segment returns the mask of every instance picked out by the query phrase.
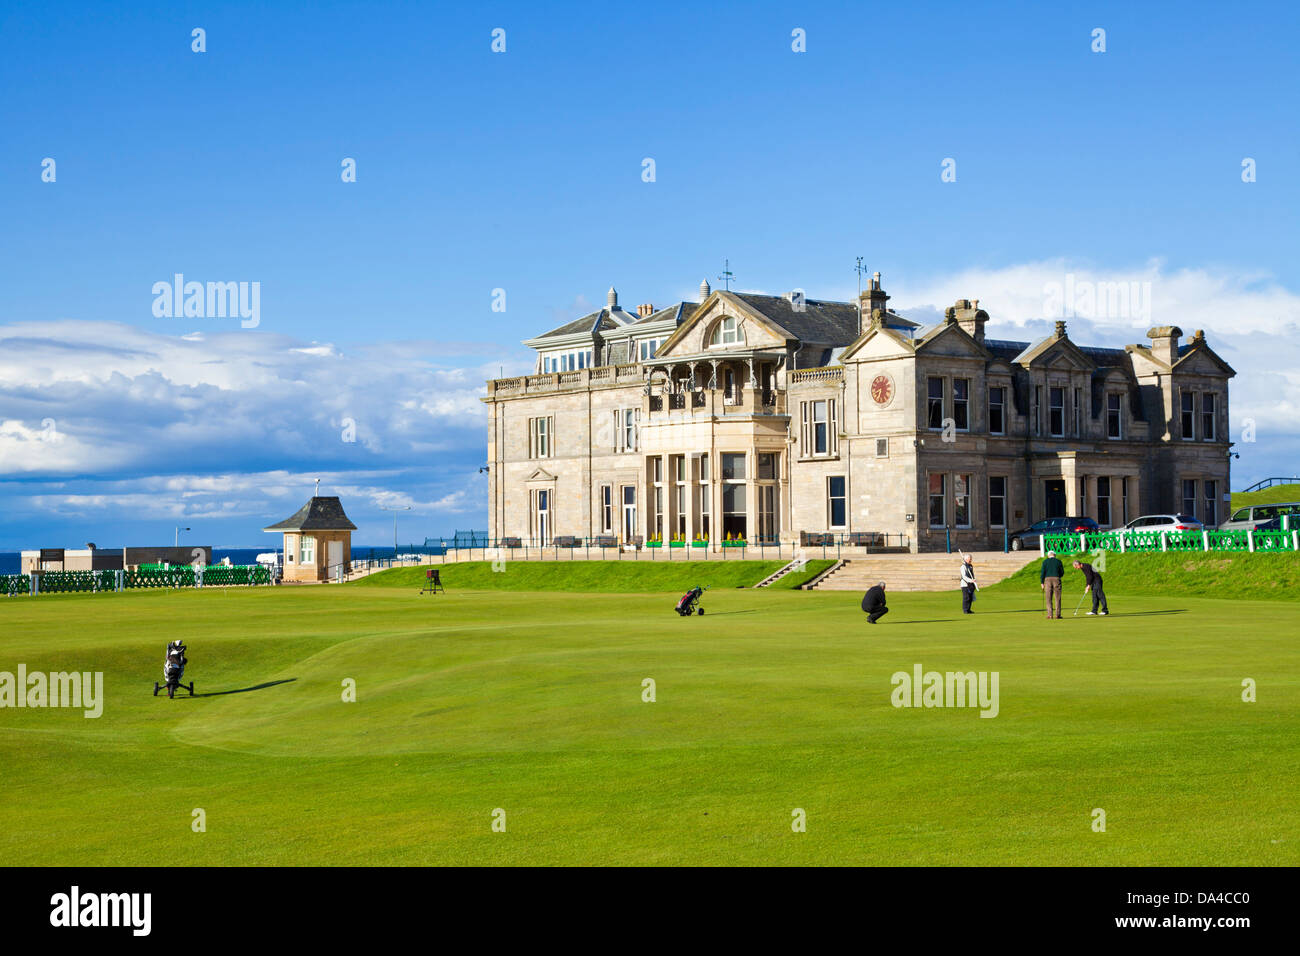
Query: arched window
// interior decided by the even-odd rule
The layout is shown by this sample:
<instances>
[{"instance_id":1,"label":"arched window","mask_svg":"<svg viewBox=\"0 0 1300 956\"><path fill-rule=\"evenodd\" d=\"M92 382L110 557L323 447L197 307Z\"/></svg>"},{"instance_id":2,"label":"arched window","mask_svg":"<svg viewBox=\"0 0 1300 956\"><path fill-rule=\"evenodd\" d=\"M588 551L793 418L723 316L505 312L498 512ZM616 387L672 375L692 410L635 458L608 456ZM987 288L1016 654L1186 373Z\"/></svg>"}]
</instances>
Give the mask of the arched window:
<instances>
[{"instance_id":1,"label":"arched window","mask_svg":"<svg viewBox=\"0 0 1300 956\"><path fill-rule=\"evenodd\" d=\"M730 316L721 319L715 327L710 340L710 347L744 344L744 336L739 325L739 320Z\"/></svg>"}]
</instances>

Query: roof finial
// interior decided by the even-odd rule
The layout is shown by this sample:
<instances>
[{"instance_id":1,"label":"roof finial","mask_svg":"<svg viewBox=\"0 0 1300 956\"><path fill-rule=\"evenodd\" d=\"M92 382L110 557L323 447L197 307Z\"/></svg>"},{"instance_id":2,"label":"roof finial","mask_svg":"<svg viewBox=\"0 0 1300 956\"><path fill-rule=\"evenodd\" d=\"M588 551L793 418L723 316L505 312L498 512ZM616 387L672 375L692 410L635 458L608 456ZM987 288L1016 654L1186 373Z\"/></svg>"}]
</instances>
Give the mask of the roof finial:
<instances>
[{"instance_id":1,"label":"roof finial","mask_svg":"<svg viewBox=\"0 0 1300 956\"><path fill-rule=\"evenodd\" d=\"M321 480L319 477L315 481L315 488L314 497L319 497L319 488Z\"/></svg>"},{"instance_id":2,"label":"roof finial","mask_svg":"<svg viewBox=\"0 0 1300 956\"><path fill-rule=\"evenodd\" d=\"M1055 323L1055 335L1059 338L1067 338L1066 323L1064 320L1057 320Z\"/></svg>"},{"instance_id":3,"label":"roof finial","mask_svg":"<svg viewBox=\"0 0 1300 956\"><path fill-rule=\"evenodd\" d=\"M610 311L614 311L618 309L618 294L615 288L611 286L607 293L607 307Z\"/></svg>"},{"instance_id":4,"label":"roof finial","mask_svg":"<svg viewBox=\"0 0 1300 956\"><path fill-rule=\"evenodd\" d=\"M711 288L707 279L703 279L700 284L699 289L699 301L703 302L707 299L711 292Z\"/></svg>"}]
</instances>

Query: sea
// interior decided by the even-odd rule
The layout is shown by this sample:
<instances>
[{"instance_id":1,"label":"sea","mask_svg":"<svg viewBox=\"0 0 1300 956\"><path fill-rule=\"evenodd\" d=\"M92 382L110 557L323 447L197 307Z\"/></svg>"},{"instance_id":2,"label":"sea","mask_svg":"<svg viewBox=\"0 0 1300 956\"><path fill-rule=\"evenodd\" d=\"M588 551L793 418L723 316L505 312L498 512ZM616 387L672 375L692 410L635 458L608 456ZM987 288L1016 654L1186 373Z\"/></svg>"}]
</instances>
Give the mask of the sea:
<instances>
[{"instance_id":1,"label":"sea","mask_svg":"<svg viewBox=\"0 0 1300 956\"><path fill-rule=\"evenodd\" d=\"M227 556L233 565L247 565L256 564L257 554L269 553L272 549L266 547L254 548L219 548L213 547L213 563L221 563ZM352 554L354 561L369 558L386 558L394 556L394 546L377 546L353 545ZM21 551L0 551L0 574L16 574L21 572ZM401 546L397 549L399 553L421 552L427 550L417 545Z\"/></svg>"}]
</instances>

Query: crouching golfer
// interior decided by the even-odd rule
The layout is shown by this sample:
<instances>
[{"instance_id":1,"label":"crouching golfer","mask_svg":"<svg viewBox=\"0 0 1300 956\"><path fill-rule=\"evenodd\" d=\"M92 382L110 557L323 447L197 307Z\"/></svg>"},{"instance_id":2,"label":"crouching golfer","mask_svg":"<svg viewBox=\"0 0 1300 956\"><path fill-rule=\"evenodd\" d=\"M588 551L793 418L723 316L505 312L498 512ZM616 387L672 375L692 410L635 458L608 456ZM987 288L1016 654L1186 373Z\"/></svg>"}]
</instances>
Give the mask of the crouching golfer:
<instances>
[{"instance_id":1,"label":"crouching golfer","mask_svg":"<svg viewBox=\"0 0 1300 956\"><path fill-rule=\"evenodd\" d=\"M1040 582L1045 595L1047 615L1048 619L1061 619L1062 585L1062 579L1064 572L1064 567L1054 551L1048 551L1040 570Z\"/></svg>"},{"instance_id":2,"label":"crouching golfer","mask_svg":"<svg viewBox=\"0 0 1300 956\"><path fill-rule=\"evenodd\" d=\"M1085 593L1092 593L1092 609L1087 616L1108 615L1107 599L1104 593L1102 575L1096 572L1091 564L1077 561L1072 562L1074 568L1082 573L1086 582Z\"/></svg>"},{"instance_id":3,"label":"crouching golfer","mask_svg":"<svg viewBox=\"0 0 1300 956\"><path fill-rule=\"evenodd\" d=\"M888 612L885 595L885 582L881 581L865 593L861 606L863 611L869 615L868 621L872 624Z\"/></svg>"}]
</instances>

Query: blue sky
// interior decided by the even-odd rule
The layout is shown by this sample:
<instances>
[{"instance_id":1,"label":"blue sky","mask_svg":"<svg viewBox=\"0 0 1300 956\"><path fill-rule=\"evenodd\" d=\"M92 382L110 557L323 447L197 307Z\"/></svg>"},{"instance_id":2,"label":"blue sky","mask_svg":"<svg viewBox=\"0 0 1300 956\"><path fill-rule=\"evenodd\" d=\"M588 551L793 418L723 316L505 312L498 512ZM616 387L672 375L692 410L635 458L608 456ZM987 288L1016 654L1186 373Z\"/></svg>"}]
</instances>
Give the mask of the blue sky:
<instances>
[{"instance_id":1,"label":"blue sky","mask_svg":"<svg viewBox=\"0 0 1300 956\"><path fill-rule=\"evenodd\" d=\"M1202 328L1237 370L1232 415L1258 421L1259 441L1241 446L1234 484L1297 468L1300 352L1286 338L1300 331L1300 151L1296 4L1263 3L1236 10L1198 4L645 4L136 4L122 11L99 4L7 3L0 15L0 431L0 549L69 542L155 543L179 521L216 546L261 543L260 527L295 510L318 478L347 497L366 544L387 541L392 527L380 504L413 506L405 539L483 525L481 379L528 360L518 341L598 305L612 282L627 306L687 298L729 258L741 288L839 299L855 292L854 257L883 272L895 307L923 318L960 296L982 299L1000 336L1030 338L1041 323L1042 284L1062 274L1152 282L1153 315L1080 322L1099 345L1138 341L1147 323ZM155 318L151 285L180 271L190 280L260 282L260 325L250 330L227 318ZM357 182L340 182L343 158L357 160ZM490 51L492 29L506 30L506 53ZM943 159L956 160L957 182L940 182ZM507 312L490 311L494 288L506 289ZM207 52L191 52L193 28L206 30ZM1241 182L1244 157L1256 160L1257 182ZM56 160L56 182L41 182L43 158ZM791 51L793 29L806 31L806 53ZM1106 30L1106 52L1091 51L1093 29ZM357 441L341 441L345 418L356 422ZM655 160L655 182L641 181L644 158Z\"/></svg>"}]
</instances>

